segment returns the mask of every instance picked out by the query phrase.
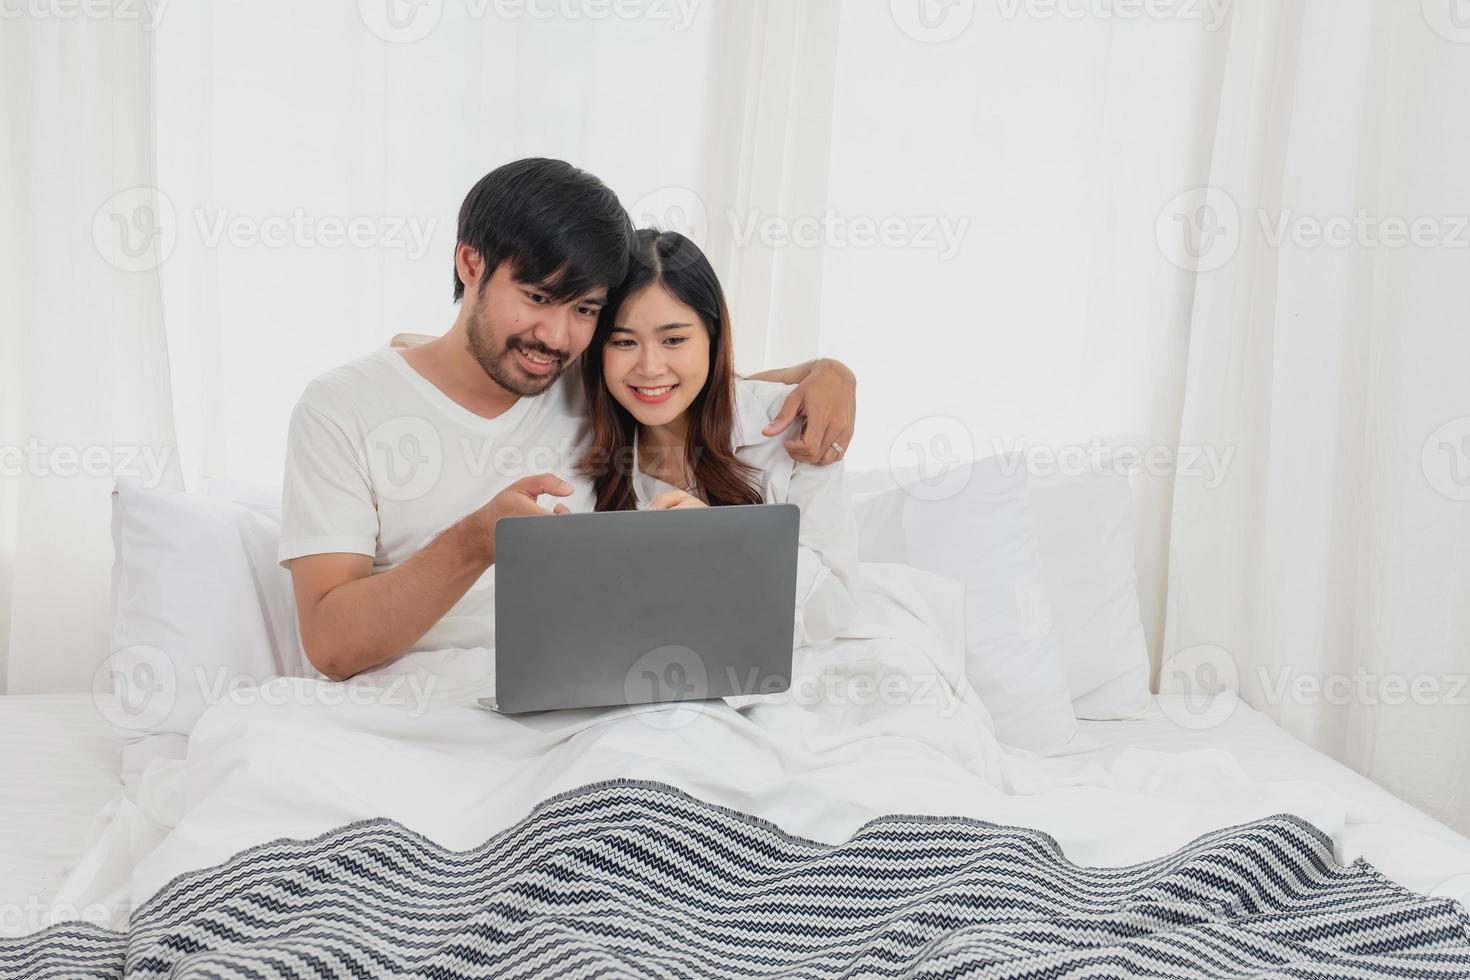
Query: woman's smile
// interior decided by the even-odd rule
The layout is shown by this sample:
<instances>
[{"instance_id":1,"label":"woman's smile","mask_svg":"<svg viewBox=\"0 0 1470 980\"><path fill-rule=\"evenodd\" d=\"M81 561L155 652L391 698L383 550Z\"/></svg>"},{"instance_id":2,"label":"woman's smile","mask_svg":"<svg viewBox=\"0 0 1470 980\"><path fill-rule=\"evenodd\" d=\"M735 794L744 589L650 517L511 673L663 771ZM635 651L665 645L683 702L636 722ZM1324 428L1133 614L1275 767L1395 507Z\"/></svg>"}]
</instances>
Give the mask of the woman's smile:
<instances>
[{"instance_id":1,"label":"woman's smile","mask_svg":"<svg viewBox=\"0 0 1470 980\"><path fill-rule=\"evenodd\" d=\"M657 404L668 400L680 385L678 383L652 387L628 385L635 397L641 402L648 404Z\"/></svg>"}]
</instances>

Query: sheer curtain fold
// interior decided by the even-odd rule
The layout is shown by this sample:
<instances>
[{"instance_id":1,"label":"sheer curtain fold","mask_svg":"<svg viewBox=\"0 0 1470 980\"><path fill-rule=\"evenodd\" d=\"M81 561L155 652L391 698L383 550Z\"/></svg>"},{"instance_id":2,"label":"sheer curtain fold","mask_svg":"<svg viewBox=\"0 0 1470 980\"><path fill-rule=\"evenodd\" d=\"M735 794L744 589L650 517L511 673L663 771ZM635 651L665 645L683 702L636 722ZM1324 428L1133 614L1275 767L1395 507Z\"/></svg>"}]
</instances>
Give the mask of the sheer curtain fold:
<instances>
[{"instance_id":1,"label":"sheer curtain fold","mask_svg":"<svg viewBox=\"0 0 1470 980\"><path fill-rule=\"evenodd\" d=\"M758 0L748 3L715 5L708 77L709 84L701 150L701 200L708 217L707 249L722 277L732 311L739 370L749 372L811 358L818 345L824 253L819 243L794 244L789 234L799 222L812 219L826 203L841 9L837 0Z\"/></svg>"},{"instance_id":2,"label":"sheer curtain fold","mask_svg":"<svg viewBox=\"0 0 1470 980\"><path fill-rule=\"evenodd\" d=\"M1470 110L1470 51L1437 34L1416 5L1300 0L1285 5L1236 5L1209 186L1233 222L1202 257L1191 324L1181 443L1232 446L1236 465L1217 489L1179 480L1175 486L1162 686L1194 690L1224 681L1295 734L1461 829L1470 832L1470 801L1462 747L1470 742L1470 646L1462 569L1470 546L1470 514L1454 475L1469 459L1470 406L1462 368L1470 362L1469 239L1459 230L1470 201L1462 174L1470 170L1470 143L1459 124Z\"/></svg>"},{"instance_id":3,"label":"sheer curtain fold","mask_svg":"<svg viewBox=\"0 0 1470 980\"><path fill-rule=\"evenodd\" d=\"M169 373L157 271L169 219L157 193L153 165L152 39L143 21L122 16L61 21L23 17L7 21L0 42L7 177L0 191L3 200L4 354L0 359L0 387L6 391L0 445L5 453L0 505L0 691L12 693L89 689L106 658L111 555L109 490L117 473L162 485L178 485Z\"/></svg>"}]
</instances>

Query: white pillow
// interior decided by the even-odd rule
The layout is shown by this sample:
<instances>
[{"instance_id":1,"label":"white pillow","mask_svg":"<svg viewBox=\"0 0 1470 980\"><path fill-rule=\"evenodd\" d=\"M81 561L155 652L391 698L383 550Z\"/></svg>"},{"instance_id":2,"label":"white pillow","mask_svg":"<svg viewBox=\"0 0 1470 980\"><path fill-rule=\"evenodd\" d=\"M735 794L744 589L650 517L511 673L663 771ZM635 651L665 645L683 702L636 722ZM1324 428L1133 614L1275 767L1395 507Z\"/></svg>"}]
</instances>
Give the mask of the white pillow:
<instances>
[{"instance_id":1,"label":"white pillow","mask_svg":"<svg viewBox=\"0 0 1470 980\"><path fill-rule=\"evenodd\" d=\"M187 735L208 704L238 687L255 685L274 676L311 673L301 652L289 573L274 563L280 509L148 487L133 479L119 479L113 497L112 673L121 708L113 720L133 736L131 746L125 747L124 770L136 769L145 757L177 753L159 747Z\"/></svg>"},{"instance_id":2,"label":"white pillow","mask_svg":"<svg viewBox=\"0 0 1470 980\"><path fill-rule=\"evenodd\" d=\"M942 482L926 483L914 474L889 477L890 489L855 496L862 561L898 562L964 582L966 591L966 672L970 682L992 715L1000 741L1039 752L1070 751L1077 729L1054 631L1034 522L1027 497L1025 465L1016 457L995 457L952 465L968 469L968 474L950 469Z\"/></svg>"},{"instance_id":3,"label":"white pillow","mask_svg":"<svg viewBox=\"0 0 1470 980\"><path fill-rule=\"evenodd\" d=\"M1132 496L1127 476L1120 473L1032 478L1029 488L1058 645L1067 675L1074 712L1078 718L1109 720L1136 717L1150 705L1148 652L1140 615L1135 560Z\"/></svg>"}]
</instances>

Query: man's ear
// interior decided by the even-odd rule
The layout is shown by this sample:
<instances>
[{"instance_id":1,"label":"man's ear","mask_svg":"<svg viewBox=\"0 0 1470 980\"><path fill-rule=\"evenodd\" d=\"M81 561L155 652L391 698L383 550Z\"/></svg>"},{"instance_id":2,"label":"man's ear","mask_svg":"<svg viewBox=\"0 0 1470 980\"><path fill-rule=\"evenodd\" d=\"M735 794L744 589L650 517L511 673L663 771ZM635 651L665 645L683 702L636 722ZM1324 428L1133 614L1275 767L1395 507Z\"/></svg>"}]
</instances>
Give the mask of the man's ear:
<instances>
[{"instance_id":1,"label":"man's ear","mask_svg":"<svg viewBox=\"0 0 1470 980\"><path fill-rule=\"evenodd\" d=\"M456 246L455 257L456 270L467 292L478 287L485 265L482 253L473 246L460 241Z\"/></svg>"}]
</instances>

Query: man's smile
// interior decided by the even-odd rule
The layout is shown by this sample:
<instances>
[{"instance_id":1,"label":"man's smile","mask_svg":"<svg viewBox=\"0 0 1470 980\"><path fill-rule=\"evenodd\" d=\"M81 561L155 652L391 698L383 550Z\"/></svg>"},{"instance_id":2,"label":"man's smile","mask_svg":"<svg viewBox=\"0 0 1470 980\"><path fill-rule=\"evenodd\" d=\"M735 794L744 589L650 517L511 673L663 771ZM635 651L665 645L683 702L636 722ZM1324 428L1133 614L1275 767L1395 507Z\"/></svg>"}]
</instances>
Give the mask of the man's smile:
<instances>
[{"instance_id":1,"label":"man's smile","mask_svg":"<svg viewBox=\"0 0 1470 980\"><path fill-rule=\"evenodd\" d=\"M555 368L560 359L517 347L516 352L523 367L531 373L539 375L547 374Z\"/></svg>"}]
</instances>

